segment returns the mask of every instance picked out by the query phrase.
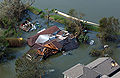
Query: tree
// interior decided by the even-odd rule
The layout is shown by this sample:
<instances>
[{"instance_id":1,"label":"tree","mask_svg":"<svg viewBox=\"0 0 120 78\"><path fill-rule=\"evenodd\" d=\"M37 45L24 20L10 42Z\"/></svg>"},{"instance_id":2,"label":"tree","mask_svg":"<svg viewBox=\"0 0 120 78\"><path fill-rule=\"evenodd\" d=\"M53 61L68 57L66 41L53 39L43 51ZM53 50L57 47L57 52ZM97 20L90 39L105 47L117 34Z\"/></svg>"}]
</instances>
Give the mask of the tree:
<instances>
[{"instance_id":1,"label":"tree","mask_svg":"<svg viewBox=\"0 0 120 78\"><path fill-rule=\"evenodd\" d=\"M85 31L84 33L85 28L84 24L85 26L85 22L82 22L77 20L69 19L71 21L67 21L65 27L68 31L73 33L76 37L77 41L82 42L87 42L88 38L88 36L87 36ZM70 10L69 10L68 14L72 16L76 17L80 19L82 18L81 14L79 14L81 16L78 16L78 14L75 10L76 9L72 9Z\"/></svg>"},{"instance_id":2,"label":"tree","mask_svg":"<svg viewBox=\"0 0 120 78\"><path fill-rule=\"evenodd\" d=\"M24 13L27 7L31 6L35 0L26 0L28 1L24 0L3 0L0 4L0 26L3 28L8 28L10 25L11 27L16 29L16 25L20 19L22 19L24 17Z\"/></svg>"},{"instance_id":3,"label":"tree","mask_svg":"<svg viewBox=\"0 0 120 78\"><path fill-rule=\"evenodd\" d=\"M80 12L79 13L74 9L70 9L68 13L70 16L76 17L81 19L81 17L82 19L84 15L85 17L85 14Z\"/></svg>"},{"instance_id":4,"label":"tree","mask_svg":"<svg viewBox=\"0 0 120 78\"><path fill-rule=\"evenodd\" d=\"M119 20L117 18L113 17L105 18L106 17L102 18L99 22L100 24L99 28L100 32L100 34L99 34L101 39L102 39L103 42L113 41L118 39L119 27L120 29Z\"/></svg>"},{"instance_id":5,"label":"tree","mask_svg":"<svg viewBox=\"0 0 120 78\"><path fill-rule=\"evenodd\" d=\"M77 17L77 13L75 9L70 9L68 13L70 16Z\"/></svg>"},{"instance_id":6,"label":"tree","mask_svg":"<svg viewBox=\"0 0 120 78\"><path fill-rule=\"evenodd\" d=\"M4 36L0 36L0 52L4 51L9 44L5 38Z\"/></svg>"},{"instance_id":7,"label":"tree","mask_svg":"<svg viewBox=\"0 0 120 78\"><path fill-rule=\"evenodd\" d=\"M47 69L45 64L42 63L39 59L37 60L35 59L31 56L33 59L31 60L27 59L26 56L27 58L27 54L28 53L24 54L24 56L18 59L15 64L16 64L16 70L18 78L39 78L43 75L45 74L45 70ZM34 55L35 53L36 55L36 51L38 50L30 50L29 53Z\"/></svg>"},{"instance_id":8,"label":"tree","mask_svg":"<svg viewBox=\"0 0 120 78\"><path fill-rule=\"evenodd\" d=\"M94 48L90 51L89 55L90 54L92 56L96 57L100 56L104 56L108 55L106 56L112 55L113 51L112 48L108 47L109 48L100 49L102 50Z\"/></svg>"},{"instance_id":9,"label":"tree","mask_svg":"<svg viewBox=\"0 0 120 78\"><path fill-rule=\"evenodd\" d=\"M45 12L47 19L47 26L49 27L50 18L50 14L54 13L54 9L48 10L50 9L45 9L46 13Z\"/></svg>"}]
</instances>

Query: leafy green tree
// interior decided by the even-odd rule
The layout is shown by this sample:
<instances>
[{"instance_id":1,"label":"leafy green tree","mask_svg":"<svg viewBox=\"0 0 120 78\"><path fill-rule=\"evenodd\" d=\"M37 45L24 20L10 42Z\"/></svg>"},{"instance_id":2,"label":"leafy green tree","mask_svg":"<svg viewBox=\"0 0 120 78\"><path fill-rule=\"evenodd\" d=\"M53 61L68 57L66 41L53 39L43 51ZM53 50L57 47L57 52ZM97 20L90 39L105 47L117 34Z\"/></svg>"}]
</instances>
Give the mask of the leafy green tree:
<instances>
[{"instance_id":1,"label":"leafy green tree","mask_svg":"<svg viewBox=\"0 0 120 78\"><path fill-rule=\"evenodd\" d=\"M106 42L109 41L113 41L117 39L118 39L118 35L120 27L119 22L120 21L116 18L114 17L104 18L106 17L102 18L99 22L100 24L99 28L100 26L99 31L100 29L100 34L99 34L102 40L102 41Z\"/></svg>"},{"instance_id":2,"label":"leafy green tree","mask_svg":"<svg viewBox=\"0 0 120 78\"><path fill-rule=\"evenodd\" d=\"M70 9L68 13L70 16L77 17L77 13L75 9Z\"/></svg>"},{"instance_id":3,"label":"leafy green tree","mask_svg":"<svg viewBox=\"0 0 120 78\"><path fill-rule=\"evenodd\" d=\"M24 17L26 8L30 6L32 3L33 5L34 0L26 0L28 1L24 0L2 0L4 1L0 2L0 27L5 28L6 28L6 29L10 26L16 30L16 26L18 25L16 25L20 20L21 19Z\"/></svg>"},{"instance_id":4,"label":"leafy green tree","mask_svg":"<svg viewBox=\"0 0 120 78\"><path fill-rule=\"evenodd\" d=\"M90 55L95 57L102 56L106 56L107 54L107 56L112 54L113 52L113 51L109 46L108 48L102 49L100 50L95 48L90 51Z\"/></svg>"},{"instance_id":5,"label":"leafy green tree","mask_svg":"<svg viewBox=\"0 0 120 78\"><path fill-rule=\"evenodd\" d=\"M25 55L17 60L16 59L16 63L14 64L16 64L16 68L17 76L19 78L39 78L45 74L45 70L47 70L46 65L43 64L43 62L41 62L39 58L35 59L34 56L30 56L32 57L31 60L26 58L27 57L27 53L25 53ZM37 51L38 50L31 50L30 49L29 54L35 55Z\"/></svg>"},{"instance_id":6,"label":"leafy green tree","mask_svg":"<svg viewBox=\"0 0 120 78\"><path fill-rule=\"evenodd\" d=\"M69 19L69 21L67 21L65 25L65 29L68 30L68 31L73 33L76 37L77 41L82 42L80 43L86 42L87 42L87 41L89 38L84 31L85 29L85 22L82 22L77 20ZM70 10L69 10L68 14L74 17L76 17L80 19L82 18L81 14L79 14L81 16L78 16L78 14L75 10L76 9L72 9Z\"/></svg>"},{"instance_id":7,"label":"leafy green tree","mask_svg":"<svg viewBox=\"0 0 120 78\"><path fill-rule=\"evenodd\" d=\"M9 44L5 38L4 36L0 36L0 51L4 51L5 49Z\"/></svg>"},{"instance_id":8,"label":"leafy green tree","mask_svg":"<svg viewBox=\"0 0 120 78\"><path fill-rule=\"evenodd\" d=\"M70 9L68 12L69 15L75 17L79 18L80 19L84 17L86 15L83 13L79 12L79 13L74 9Z\"/></svg>"},{"instance_id":9,"label":"leafy green tree","mask_svg":"<svg viewBox=\"0 0 120 78\"><path fill-rule=\"evenodd\" d=\"M46 13L43 15L46 15L47 19L47 25L49 28L50 16L50 15L54 13L54 9L48 10L50 9L45 9Z\"/></svg>"},{"instance_id":10,"label":"leafy green tree","mask_svg":"<svg viewBox=\"0 0 120 78\"><path fill-rule=\"evenodd\" d=\"M81 34L79 37L80 38L78 38L80 43L86 43L88 41L89 37L86 35Z\"/></svg>"},{"instance_id":11,"label":"leafy green tree","mask_svg":"<svg viewBox=\"0 0 120 78\"><path fill-rule=\"evenodd\" d=\"M1 63L3 59L6 54L5 51L9 44L7 41L4 36L0 36L0 61Z\"/></svg>"}]
</instances>

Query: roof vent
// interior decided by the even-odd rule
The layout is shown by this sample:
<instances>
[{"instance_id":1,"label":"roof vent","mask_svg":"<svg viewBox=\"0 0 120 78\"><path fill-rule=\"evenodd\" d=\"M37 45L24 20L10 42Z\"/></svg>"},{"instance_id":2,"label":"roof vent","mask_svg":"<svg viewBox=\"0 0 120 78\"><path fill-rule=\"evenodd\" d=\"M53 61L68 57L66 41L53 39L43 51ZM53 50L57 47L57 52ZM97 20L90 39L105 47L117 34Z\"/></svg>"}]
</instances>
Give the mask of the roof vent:
<instances>
[{"instance_id":1,"label":"roof vent","mask_svg":"<svg viewBox=\"0 0 120 78\"><path fill-rule=\"evenodd\" d=\"M111 65L114 67L118 66L118 65L115 61L111 61Z\"/></svg>"}]
</instances>

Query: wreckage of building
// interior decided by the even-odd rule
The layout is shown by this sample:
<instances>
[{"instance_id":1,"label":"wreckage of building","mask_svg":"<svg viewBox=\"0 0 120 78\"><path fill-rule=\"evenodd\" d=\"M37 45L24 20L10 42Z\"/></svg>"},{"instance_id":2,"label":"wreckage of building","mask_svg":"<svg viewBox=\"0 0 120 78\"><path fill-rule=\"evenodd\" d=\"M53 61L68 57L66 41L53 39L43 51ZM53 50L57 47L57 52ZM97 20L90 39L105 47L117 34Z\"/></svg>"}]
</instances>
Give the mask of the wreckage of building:
<instances>
[{"instance_id":1,"label":"wreckage of building","mask_svg":"<svg viewBox=\"0 0 120 78\"><path fill-rule=\"evenodd\" d=\"M44 29L40 31L35 35L30 37L27 39L28 45L32 47L31 49L36 49L37 51L37 53L36 54L44 57L45 58L49 56L57 53L63 50L66 51L72 50L77 48L78 47L78 43L77 42L72 34L68 33L68 31L62 30L60 30L57 26L53 26L47 29Z\"/></svg>"}]
</instances>

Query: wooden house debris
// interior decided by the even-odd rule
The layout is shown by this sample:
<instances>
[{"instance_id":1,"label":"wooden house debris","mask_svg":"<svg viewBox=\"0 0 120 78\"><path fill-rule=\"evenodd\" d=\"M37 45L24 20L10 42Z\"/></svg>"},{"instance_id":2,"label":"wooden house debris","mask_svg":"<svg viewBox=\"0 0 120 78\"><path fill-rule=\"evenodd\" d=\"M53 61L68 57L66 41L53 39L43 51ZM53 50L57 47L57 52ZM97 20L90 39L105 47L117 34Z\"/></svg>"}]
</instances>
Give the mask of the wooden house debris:
<instances>
[{"instance_id":1,"label":"wooden house debris","mask_svg":"<svg viewBox=\"0 0 120 78\"><path fill-rule=\"evenodd\" d=\"M63 51L68 51L74 49L78 47L78 44L75 40L73 36L74 35L69 34L68 32L64 30L60 30L57 26L53 26L47 29L44 29L40 31L35 35L30 37L27 39L28 45L32 47L31 49L37 49L37 54L39 54L39 55L44 57L45 58L46 58L51 55L58 53L60 51L65 50Z\"/></svg>"}]
</instances>

